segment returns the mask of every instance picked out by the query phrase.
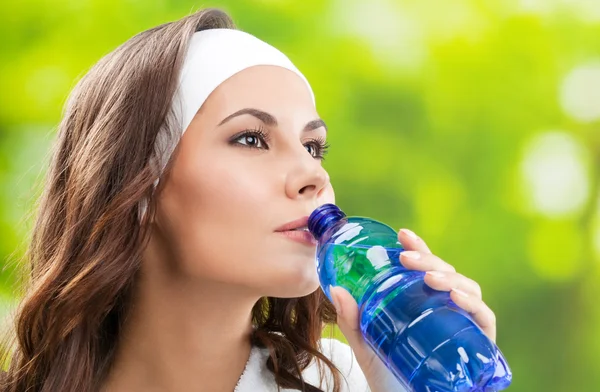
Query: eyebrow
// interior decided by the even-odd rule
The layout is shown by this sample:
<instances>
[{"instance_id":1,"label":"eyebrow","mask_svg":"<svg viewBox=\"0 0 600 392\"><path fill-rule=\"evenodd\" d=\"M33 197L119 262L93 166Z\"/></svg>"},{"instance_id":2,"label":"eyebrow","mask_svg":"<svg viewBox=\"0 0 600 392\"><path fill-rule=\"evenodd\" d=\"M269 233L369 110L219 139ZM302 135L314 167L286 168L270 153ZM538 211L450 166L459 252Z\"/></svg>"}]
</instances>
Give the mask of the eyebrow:
<instances>
[{"instance_id":1,"label":"eyebrow","mask_svg":"<svg viewBox=\"0 0 600 392\"><path fill-rule=\"evenodd\" d=\"M224 124L234 118L239 116L248 114L253 116L261 121L268 126L272 126L274 127L278 125L277 119L272 115L264 111L258 109L250 108L245 108L235 112L224 119L218 124L220 126ZM306 132L312 131L321 127L325 128L326 133L327 131L327 127L325 123L322 119L316 119L307 123L304 127L303 131Z\"/></svg>"}]
</instances>

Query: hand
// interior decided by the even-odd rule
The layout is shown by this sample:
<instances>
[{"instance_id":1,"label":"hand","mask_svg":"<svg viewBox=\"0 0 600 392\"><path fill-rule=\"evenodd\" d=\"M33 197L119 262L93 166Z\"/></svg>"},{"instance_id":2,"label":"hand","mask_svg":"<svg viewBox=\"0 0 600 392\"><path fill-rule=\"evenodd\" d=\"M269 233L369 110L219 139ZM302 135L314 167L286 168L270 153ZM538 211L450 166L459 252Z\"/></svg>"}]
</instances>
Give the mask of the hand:
<instances>
[{"instance_id":1,"label":"hand","mask_svg":"<svg viewBox=\"0 0 600 392\"><path fill-rule=\"evenodd\" d=\"M493 311L483 302L481 288L476 282L456 272L455 268L438 257L432 254L425 242L408 229L401 229L398 235L399 241L407 251L401 252L400 262L407 268L413 270L426 271L425 283L431 287L437 290L450 292L450 297L458 306L467 311L490 339L495 342L496 336L496 320ZM408 388L400 384L365 341L360 330L358 305L352 296L343 287L331 287L330 292L338 313L337 323L353 351L370 387L373 392L401 391Z\"/></svg>"},{"instance_id":2,"label":"hand","mask_svg":"<svg viewBox=\"0 0 600 392\"><path fill-rule=\"evenodd\" d=\"M438 257L432 254L425 242L408 229L402 229L399 233L399 241L407 251L401 253L400 262L407 268L413 270L426 271L425 284L436 290L450 292L451 299L460 307L469 313L475 322L481 327L484 332L492 341L496 342L496 320L494 312L483 302L481 288L476 282L457 272L455 268Z\"/></svg>"}]
</instances>

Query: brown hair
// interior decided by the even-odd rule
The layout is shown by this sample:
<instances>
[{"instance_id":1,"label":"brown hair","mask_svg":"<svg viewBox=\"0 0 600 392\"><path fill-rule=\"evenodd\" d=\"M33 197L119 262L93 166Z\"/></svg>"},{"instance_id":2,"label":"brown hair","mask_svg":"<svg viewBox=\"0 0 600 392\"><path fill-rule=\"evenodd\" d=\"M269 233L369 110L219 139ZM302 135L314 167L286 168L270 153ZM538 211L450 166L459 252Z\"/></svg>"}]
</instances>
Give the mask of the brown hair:
<instances>
[{"instance_id":1,"label":"brown hair","mask_svg":"<svg viewBox=\"0 0 600 392\"><path fill-rule=\"evenodd\" d=\"M1 390L5 392L41 391L46 392L67 391L90 392L97 390L108 373L118 342L119 334L137 272L140 268L142 251L149 238L149 224L155 212L154 181L160 176L159 155L155 142L160 132L173 131L171 105L188 42L194 32L214 28L235 28L233 21L224 11L208 8L178 20L161 25L136 35L100 60L76 85L66 104L43 191L39 201L31 239L25 257L31 269L27 291L16 315L14 349L4 352L4 360L11 363L3 377ZM335 391L339 390L339 369L317 350L324 323L335 323L335 310L318 289L306 297L289 299L263 298L252 309L255 330L251 343L270 350L267 368L273 372L278 386L312 392L322 391L304 382L300 373L316 358L323 376L324 363L334 375ZM143 220L139 220L139 207L145 200L149 200Z\"/></svg>"}]
</instances>

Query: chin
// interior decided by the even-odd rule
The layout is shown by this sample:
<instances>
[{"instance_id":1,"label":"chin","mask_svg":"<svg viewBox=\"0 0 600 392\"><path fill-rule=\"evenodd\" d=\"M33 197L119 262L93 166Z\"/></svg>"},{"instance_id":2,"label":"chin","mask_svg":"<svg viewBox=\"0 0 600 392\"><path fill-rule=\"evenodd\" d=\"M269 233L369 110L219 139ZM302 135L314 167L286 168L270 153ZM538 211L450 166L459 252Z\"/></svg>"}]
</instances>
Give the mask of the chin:
<instances>
[{"instance_id":1,"label":"chin","mask_svg":"<svg viewBox=\"0 0 600 392\"><path fill-rule=\"evenodd\" d=\"M282 298L297 298L306 296L321 288L315 271L314 275L309 273L303 272L304 273L299 273L287 275L284 279L279 278L279 279L274 278L271 282L277 282L277 285L271 285L268 296Z\"/></svg>"},{"instance_id":2,"label":"chin","mask_svg":"<svg viewBox=\"0 0 600 392\"><path fill-rule=\"evenodd\" d=\"M301 297L306 296L316 291L316 290L320 290L320 286L317 278L314 282L309 282L304 286L299 288L297 294L292 297Z\"/></svg>"},{"instance_id":3,"label":"chin","mask_svg":"<svg viewBox=\"0 0 600 392\"><path fill-rule=\"evenodd\" d=\"M289 288L281 290L277 290L277 295L270 295L268 296L279 298L299 298L307 296L311 294L320 289L319 284L310 288L294 290Z\"/></svg>"}]
</instances>

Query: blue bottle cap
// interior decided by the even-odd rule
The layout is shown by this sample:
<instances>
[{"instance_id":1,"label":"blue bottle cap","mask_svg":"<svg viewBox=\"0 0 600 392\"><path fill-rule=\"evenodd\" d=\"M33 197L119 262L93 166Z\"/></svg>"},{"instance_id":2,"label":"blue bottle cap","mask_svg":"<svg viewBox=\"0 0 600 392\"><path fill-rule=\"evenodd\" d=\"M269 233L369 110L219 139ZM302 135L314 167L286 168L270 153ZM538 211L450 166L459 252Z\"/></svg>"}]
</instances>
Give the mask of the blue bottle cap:
<instances>
[{"instance_id":1,"label":"blue bottle cap","mask_svg":"<svg viewBox=\"0 0 600 392\"><path fill-rule=\"evenodd\" d=\"M328 228L346 216L347 215L334 204L329 203L318 207L311 214L308 220L308 229L318 241Z\"/></svg>"}]
</instances>

